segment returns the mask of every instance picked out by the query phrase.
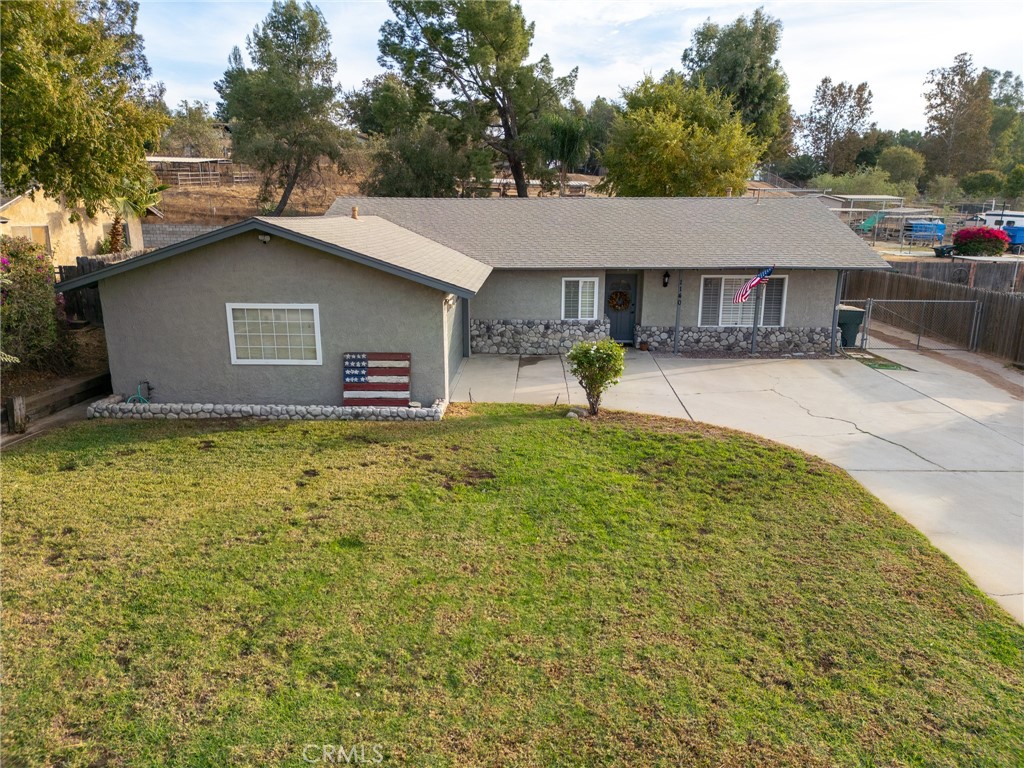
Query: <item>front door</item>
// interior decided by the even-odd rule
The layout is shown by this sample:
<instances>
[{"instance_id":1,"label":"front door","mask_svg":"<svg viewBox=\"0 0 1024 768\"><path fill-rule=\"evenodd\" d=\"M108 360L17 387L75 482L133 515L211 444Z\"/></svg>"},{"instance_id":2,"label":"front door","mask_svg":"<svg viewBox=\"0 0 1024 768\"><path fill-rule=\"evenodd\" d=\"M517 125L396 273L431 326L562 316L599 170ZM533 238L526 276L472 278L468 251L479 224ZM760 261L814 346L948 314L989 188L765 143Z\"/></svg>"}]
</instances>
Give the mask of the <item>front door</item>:
<instances>
[{"instance_id":1,"label":"front door","mask_svg":"<svg viewBox=\"0 0 1024 768\"><path fill-rule=\"evenodd\" d=\"M635 340L636 296L637 279L635 275L613 275L607 275L605 298L605 311L610 320L610 334L614 340L624 344L633 344Z\"/></svg>"}]
</instances>

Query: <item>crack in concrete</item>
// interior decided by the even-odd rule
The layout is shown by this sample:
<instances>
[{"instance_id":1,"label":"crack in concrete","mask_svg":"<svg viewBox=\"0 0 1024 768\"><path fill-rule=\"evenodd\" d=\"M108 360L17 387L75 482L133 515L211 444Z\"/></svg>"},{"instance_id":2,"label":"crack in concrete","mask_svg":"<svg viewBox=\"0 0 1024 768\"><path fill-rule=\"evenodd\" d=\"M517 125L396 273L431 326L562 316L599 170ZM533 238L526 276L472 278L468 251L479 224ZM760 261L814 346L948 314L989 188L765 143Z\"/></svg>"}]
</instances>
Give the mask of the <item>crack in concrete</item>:
<instances>
[{"instance_id":1,"label":"crack in concrete","mask_svg":"<svg viewBox=\"0 0 1024 768\"><path fill-rule=\"evenodd\" d=\"M1020 596L1024 596L1024 592L1010 593L997 593L985 592L985 594L991 597L1005 597Z\"/></svg>"},{"instance_id":2,"label":"crack in concrete","mask_svg":"<svg viewBox=\"0 0 1024 768\"><path fill-rule=\"evenodd\" d=\"M895 447L900 448L923 461L943 471L949 471L938 463L925 457L913 450L899 443L861 428L856 422L838 417L815 414L796 399L778 391L779 379L775 377L775 384L768 390L793 403L810 417L843 423L851 427L858 433L872 437Z\"/></svg>"},{"instance_id":3,"label":"crack in concrete","mask_svg":"<svg viewBox=\"0 0 1024 768\"><path fill-rule=\"evenodd\" d=\"M666 374L660 363L655 355L651 355L652 358L662 375L665 381L688 417L692 421L696 421L683 402L679 394Z\"/></svg>"}]
</instances>

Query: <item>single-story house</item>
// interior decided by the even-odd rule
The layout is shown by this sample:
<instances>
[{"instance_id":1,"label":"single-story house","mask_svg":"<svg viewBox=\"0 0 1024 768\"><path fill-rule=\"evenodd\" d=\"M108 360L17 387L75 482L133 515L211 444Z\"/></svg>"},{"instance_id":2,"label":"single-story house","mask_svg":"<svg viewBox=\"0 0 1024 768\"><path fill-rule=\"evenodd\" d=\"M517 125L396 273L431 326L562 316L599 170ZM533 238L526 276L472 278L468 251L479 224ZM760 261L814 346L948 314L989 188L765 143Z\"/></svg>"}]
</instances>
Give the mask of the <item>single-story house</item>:
<instances>
[{"instance_id":1,"label":"single-story house","mask_svg":"<svg viewBox=\"0 0 1024 768\"><path fill-rule=\"evenodd\" d=\"M41 189L23 194L0 197L0 235L26 238L43 246L56 265L75 265L77 257L97 254L103 241L109 237L113 222L113 216L100 208L94 217L88 216L83 207L72 211L61 200L45 196ZM144 248L140 219L129 217L124 223L123 231L127 249L138 250ZM69 221L73 213L79 214L76 222Z\"/></svg>"},{"instance_id":2,"label":"single-story house","mask_svg":"<svg viewBox=\"0 0 1024 768\"><path fill-rule=\"evenodd\" d=\"M645 344L655 351L748 350L756 312L762 351L821 352L833 345L836 307L844 271L889 268L885 262L815 199L685 198L410 199L390 198L340 198L323 217L249 219L59 284L58 291L99 283L114 391L130 393L145 379L160 402L337 404L342 402L345 353L410 353L410 399L424 403L447 399L462 358L476 353L561 353L578 340L611 337L627 344ZM734 305L731 297L744 282L767 265L776 267L760 299Z\"/></svg>"}]
</instances>

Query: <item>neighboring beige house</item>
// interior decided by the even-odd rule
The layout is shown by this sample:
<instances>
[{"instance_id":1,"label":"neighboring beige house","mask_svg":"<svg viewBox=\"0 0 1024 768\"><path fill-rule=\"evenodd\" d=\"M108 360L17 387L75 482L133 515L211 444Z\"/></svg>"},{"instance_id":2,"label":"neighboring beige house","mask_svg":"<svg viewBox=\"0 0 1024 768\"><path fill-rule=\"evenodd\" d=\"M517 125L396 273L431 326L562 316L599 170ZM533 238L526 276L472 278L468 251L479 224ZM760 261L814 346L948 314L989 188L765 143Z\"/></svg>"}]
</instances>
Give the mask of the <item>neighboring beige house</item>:
<instances>
[{"instance_id":1,"label":"neighboring beige house","mask_svg":"<svg viewBox=\"0 0 1024 768\"><path fill-rule=\"evenodd\" d=\"M0 234L5 235L26 237L44 246L52 257L55 265L74 265L78 256L96 254L102 241L109 236L113 218L109 213L101 210L93 217L88 217L83 209L79 209L80 219L75 222L69 221L72 211L63 205L60 200L46 197L40 189L32 193L0 198ZM144 248L141 224L138 219L132 218L125 222L125 236L127 249L136 250Z\"/></svg>"}]
</instances>

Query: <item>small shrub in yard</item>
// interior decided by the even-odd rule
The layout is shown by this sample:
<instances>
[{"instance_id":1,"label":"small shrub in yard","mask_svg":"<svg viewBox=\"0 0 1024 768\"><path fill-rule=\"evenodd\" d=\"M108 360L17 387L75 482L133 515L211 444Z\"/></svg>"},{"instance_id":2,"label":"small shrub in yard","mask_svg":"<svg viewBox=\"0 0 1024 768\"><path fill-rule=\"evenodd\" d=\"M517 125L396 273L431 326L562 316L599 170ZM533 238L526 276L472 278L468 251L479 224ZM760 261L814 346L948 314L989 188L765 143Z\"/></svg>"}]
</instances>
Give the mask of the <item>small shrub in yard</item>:
<instances>
[{"instance_id":1,"label":"small shrub in yard","mask_svg":"<svg viewBox=\"0 0 1024 768\"><path fill-rule=\"evenodd\" d=\"M618 382L624 370L624 348L612 339L605 339L598 342L580 342L573 346L566 357L570 364L570 374L578 380L586 394L591 415L597 415L601 398L604 392Z\"/></svg>"},{"instance_id":2,"label":"small shrub in yard","mask_svg":"<svg viewBox=\"0 0 1024 768\"><path fill-rule=\"evenodd\" d=\"M958 253L962 255L985 255L992 256L1002 254L1009 243L1009 236L1003 230L983 226L981 227L968 227L961 229L955 234L953 242Z\"/></svg>"},{"instance_id":3,"label":"small shrub in yard","mask_svg":"<svg viewBox=\"0 0 1024 768\"><path fill-rule=\"evenodd\" d=\"M53 293L54 275L52 262L41 246L26 239L3 236L0 240L0 274L5 279L0 294L0 330L3 340L4 352L19 358L20 364L30 368L58 373L65 373L73 367L75 344L67 330L62 296ZM4 359L4 366L12 364Z\"/></svg>"}]
</instances>

